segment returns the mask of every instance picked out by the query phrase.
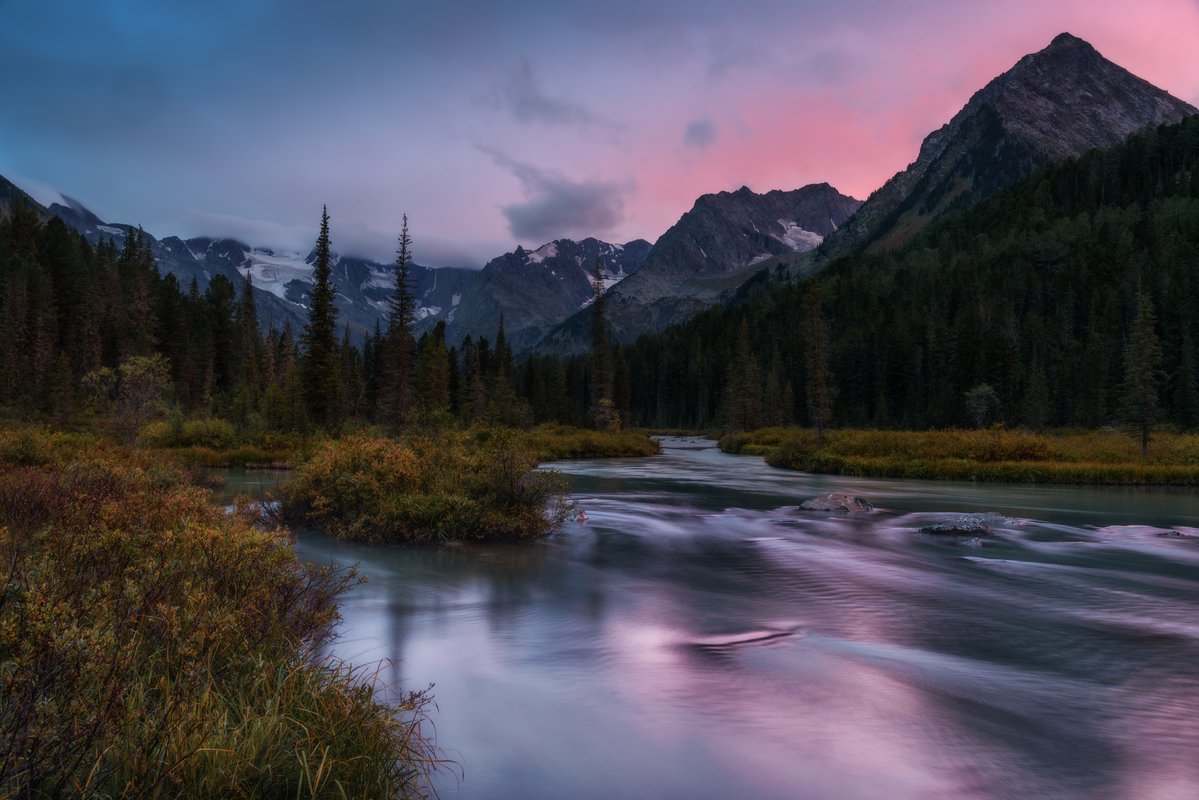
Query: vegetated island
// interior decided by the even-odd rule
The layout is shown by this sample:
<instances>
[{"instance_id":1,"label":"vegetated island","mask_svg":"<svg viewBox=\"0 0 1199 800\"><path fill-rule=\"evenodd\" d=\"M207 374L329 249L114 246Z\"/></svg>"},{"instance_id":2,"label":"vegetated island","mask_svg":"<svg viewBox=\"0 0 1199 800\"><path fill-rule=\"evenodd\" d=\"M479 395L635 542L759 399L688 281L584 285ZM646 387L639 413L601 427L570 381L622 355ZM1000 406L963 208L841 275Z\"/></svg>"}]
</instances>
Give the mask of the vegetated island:
<instances>
[{"instance_id":1,"label":"vegetated island","mask_svg":"<svg viewBox=\"0 0 1199 800\"><path fill-rule=\"evenodd\" d=\"M763 456L770 466L807 472L869 477L1055 484L1199 486L1199 435L1155 433L1144 456L1139 440L1115 430L1045 433L1001 429L979 430L956 429L920 431L841 429L818 432L809 428L766 428L750 432L728 433L719 439L719 448L726 453Z\"/></svg>"}]
</instances>

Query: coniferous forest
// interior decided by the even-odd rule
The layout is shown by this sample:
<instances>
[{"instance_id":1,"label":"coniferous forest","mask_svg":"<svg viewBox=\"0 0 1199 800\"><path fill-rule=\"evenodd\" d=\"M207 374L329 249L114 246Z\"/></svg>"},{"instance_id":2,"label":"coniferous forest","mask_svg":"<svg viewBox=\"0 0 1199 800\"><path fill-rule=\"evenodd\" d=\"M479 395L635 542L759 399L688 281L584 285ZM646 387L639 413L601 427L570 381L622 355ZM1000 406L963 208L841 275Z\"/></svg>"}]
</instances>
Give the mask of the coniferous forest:
<instances>
[{"instance_id":1,"label":"coniferous forest","mask_svg":"<svg viewBox=\"0 0 1199 800\"><path fill-rule=\"evenodd\" d=\"M326 278L333 226L323 218L309 324L303 331L262 326L249 288L216 276L204 290L158 273L140 234L94 247L56 218L43 223L27 208L0 222L1 398L16 413L62 420L89 406L121 409L125 424L138 423L138 386L161 385L181 415L221 417L241 431L337 431L350 422L376 422L397 431L411 423L594 424L602 402L601 425L745 429L784 424L917 428L999 423L1036 429L1148 421L1192 429L1199 423L1199 368L1195 265L1199 260L1199 120L1140 134L1121 146L1051 166L972 209L945 218L897 251L839 259L808 280L792 281L782 267L761 274L742 289L734 302L628 346L609 346L602 323L592 333L598 347L582 357L514 356L501 324L494 337L449 345L440 326L416 339L412 333L412 298L405 282L411 241L405 220L397 258L398 286L388 324L357 344L338 325Z\"/></svg>"},{"instance_id":2,"label":"coniferous forest","mask_svg":"<svg viewBox=\"0 0 1199 800\"><path fill-rule=\"evenodd\" d=\"M686 324L640 341L617 356L629 364L631 420L637 425L690 427L716 425L742 429L794 423L817 426L827 404L833 423L842 426L916 428L966 426L996 422L1036 429L1065 426L1093 427L1151 417L1190 430L1199 423L1197 276L1199 261L1199 118L1146 132L1117 147L1049 167L974 208L944 219L898 251L840 259L806 282L791 283L779 272L764 274L743 290L740 303L707 311ZM983 399L982 418L971 413L970 393Z\"/></svg>"}]
</instances>

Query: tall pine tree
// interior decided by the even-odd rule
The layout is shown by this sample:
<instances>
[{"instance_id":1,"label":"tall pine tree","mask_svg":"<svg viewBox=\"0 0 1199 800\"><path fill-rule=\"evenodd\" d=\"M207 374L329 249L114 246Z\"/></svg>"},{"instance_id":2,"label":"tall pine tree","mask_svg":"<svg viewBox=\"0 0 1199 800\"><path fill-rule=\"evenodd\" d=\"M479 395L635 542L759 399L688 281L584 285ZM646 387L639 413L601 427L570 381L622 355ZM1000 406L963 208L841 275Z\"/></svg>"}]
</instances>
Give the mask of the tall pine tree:
<instances>
[{"instance_id":1,"label":"tall pine tree","mask_svg":"<svg viewBox=\"0 0 1199 800\"><path fill-rule=\"evenodd\" d=\"M1162 354L1156 331L1156 321L1151 301L1147 292L1142 290L1138 295L1137 310L1124 352L1124 379L1120 386L1121 414L1124 423L1140 440L1142 457L1147 455L1152 426L1160 414L1160 402L1158 388L1165 378L1161 368Z\"/></svg>"},{"instance_id":2,"label":"tall pine tree","mask_svg":"<svg viewBox=\"0 0 1199 800\"><path fill-rule=\"evenodd\" d=\"M395 434L401 432L406 424L412 408L415 377L415 343L413 335L415 304L410 285L411 245L407 217L404 213L397 247L395 289L389 307L387 338L378 348L383 384L381 418L385 420Z\"/></svg>"},{"instance_id":3,"label":"tall pine tree","mask_svg":"<svg viewBox=\"0 0 1199 800\"><path fill-rule=\"evenodd\" d=\"M805 294L803 328L807 378L807 400L810 419L819 437L832 423L832 383L829 362L829 340L828 327L822 312L819 291L814 280Z\"/></svg>"},{"instance_id":4,"label":"tall pine tree","mask_svg":"<svg viewBox=\"0 0 1199 800\"><path fill-rule=\"evenodd\" d=\"M304 348L301 377L305 402L309 418L318 426L335 431L340 425L339 395L340 391L340 369L339 348L336 334L337 310L334 304L334 290L331 280L331 258L328 209L323 207L320 232L316 244L314 267L314 285L310 293L309 314L301 339Z\"/></svg>"},{"instance_id":5,"label":"tall pine tree","mask_svg":"<svg viewBox=\"0 0 1199 800\"><path fill-rule=\"evenodd\" d=\"M597 255L594 266L592 282L593 298L591 305L591 364L592 416L594 427L600 430L612 430L620 427L620 419L613 401L614 375L613 355L609 342L608 321L600 261Z\"/></svg>"}]
</instances>

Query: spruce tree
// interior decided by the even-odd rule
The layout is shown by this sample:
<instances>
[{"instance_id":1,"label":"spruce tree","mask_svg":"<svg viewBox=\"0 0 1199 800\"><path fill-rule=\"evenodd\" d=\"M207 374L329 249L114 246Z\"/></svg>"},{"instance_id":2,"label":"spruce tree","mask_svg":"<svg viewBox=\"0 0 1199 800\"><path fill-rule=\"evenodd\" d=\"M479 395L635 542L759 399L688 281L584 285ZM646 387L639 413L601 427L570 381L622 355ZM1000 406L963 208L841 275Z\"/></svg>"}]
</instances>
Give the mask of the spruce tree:
<instances>
[{"instance_id":1,"label":"spruce tree","mask_svg":"<svg viewBox=\"0 0 1199 800\"><path fill-rule=\"evenodd\" d=\"M1179 364L1172 378L1173 387L1172 404L1173 417L1184 430L1193 430L1199 422L1199 378L1196 374L1196 355L1193 342L1189 335L1184 335L1180 349Z\"/></svg>"},{"instance_id":2,"label":"spruce tree","mask_svg":"<svg viewBox=\"0 0 1199 800\"><path fill-rule=\"evenodd\" d=\"M597 256L594 264L592 281L593 297L591 305L591 319L592 415L594 427L601 430L611 430L619 427L620 420L613 401L614 379L613 355L610 347L606 306L600 261Z\"/></svg>"},{"instance_id":3,"label":"spruce tree","mask_svg":"<svg viewBox=\"0 0 1199 800\"><path fill-rule=\"evenodd\" d=\"M301 376L304 398L309 418L316 425L335 431L340 424L340 410L338 406L339 384L339 350L336 334L337 310L334 304L334 290L331 279L331 251L327 208L323 208L320 231L316 244L314 267L314 284L309 297L309 315L301 340L304 348Z\"/></svg>"},{"instance_id":4,"label":"spruce tree","mask_svg":"<svg viewBox=\"0 0 1199 800\"><path fill-rule=\"evenodd\" d=\"M378 357L382 365L383 393L383 407L379 416L386 421L394 433L400 433L406 424L412 407L415 376L415 343L413 333L415 302L410 286L411 246L407 217L404 213L397 247L395 288L389 307L387 339L379 348Z\"/></svg>"},{"instance_id":5,"label":"spruce tree","mask_svg":"<svg viewBox=\"0 0 1199 800\"><path fill-rule=\"evenodd\" d=\"M445 343L445 321L439 321L433 330L421 339L419 344L416 375L417 379L417 389L415 407L422 423L431 426L442 426L449 420L450 400L450 365Z\"/></svg>"},{"instance_id":6,"label":"spruce tree","mask_svg":"<svg viewBox=\"0 0 1199 800\"><path fill-rule=\"evenodd\" d=\"M805 356L807 372L806 394L810 420L819 437L832 423L832 383L829 362L829 340L828 327L823 316L817 284L813 281L805 294L803 326Z\"/></svg>"},{"instance_id":7,"label":"spruce tree","mask_svg":"<svg viewBox=\"0 0 1199 800\"><path fill-rule=\"evenodd\" d=\"M1164 378L1161 367L1162 355L1156 331L1156 321L1151 301L1146 291L1138 293L1137 311L1124 351L1124 378L1120 386L1121 416L1124 423L1140 439L1142 456L1147 455L1152 427L1160 412L1158 389Z\"/></svg>"}]
</instances>

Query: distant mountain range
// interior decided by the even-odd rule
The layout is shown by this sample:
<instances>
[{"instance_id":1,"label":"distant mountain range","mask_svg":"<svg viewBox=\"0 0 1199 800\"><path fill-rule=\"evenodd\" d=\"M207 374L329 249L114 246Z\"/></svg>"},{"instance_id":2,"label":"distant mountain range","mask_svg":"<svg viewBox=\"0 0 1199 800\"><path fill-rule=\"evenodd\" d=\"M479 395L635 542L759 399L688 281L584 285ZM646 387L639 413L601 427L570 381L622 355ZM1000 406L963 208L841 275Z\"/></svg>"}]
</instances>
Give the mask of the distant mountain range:
<instances>
[{"instance_id":1,"label":"distant mountain range","mask_svg":"<svg viewBox=\"0 0 1199 800\"><path fill-rule=\"evenodd\" d=\"M419 333L444 320L450 342L494 334L502 316L508 338L518 351L579 352L588 346L591 274L598 261L607 293L613 339L627 343L643 333L658 331L730 298L744 282L764 269L782 269L793 276L814 270L842 255L893 248L907 241L931 221L974 204L1049 163L1115 144L1147 126L1176 122L1199 111L1105 59L1086 41L1062 33L1045 49L1027 56L975 94L947 124L926 138L915 161L862 202L823 184L761 194L746 189L703 195L656 243L558 239L529 252L521 248L493 259L481 270L416 266L412 269ZM202 289L218 274L238 283L247 274L252 278L264 323L303 325L312 271L312 254L280 253L232 239L148 237L160 271L175 273L184 288L194 279ZM387 302L394 288L394 265L338 256L333 272L341 321L359 338L385 322ZM104 222L78 202L65 197L44 207L0 177L0 217L21 200L33 203L43 217L57 215L92 241L127 236L131 225Z\"/></svg>"}]
</instances>

